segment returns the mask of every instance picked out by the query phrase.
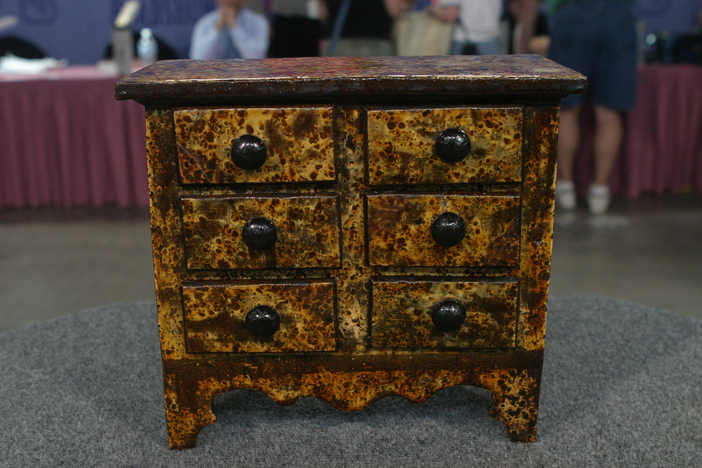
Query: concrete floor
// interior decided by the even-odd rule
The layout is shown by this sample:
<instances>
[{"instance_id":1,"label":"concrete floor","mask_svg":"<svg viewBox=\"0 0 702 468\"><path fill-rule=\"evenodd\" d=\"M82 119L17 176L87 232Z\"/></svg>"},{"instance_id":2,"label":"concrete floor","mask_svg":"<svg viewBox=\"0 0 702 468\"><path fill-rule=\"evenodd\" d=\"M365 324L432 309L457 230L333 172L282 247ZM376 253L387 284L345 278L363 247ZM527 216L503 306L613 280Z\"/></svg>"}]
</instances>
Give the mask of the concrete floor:
<instances>
[{"instance_id":1,"label":"concrete floor","mask_svg":"<svg viewBox=\"0 0 702 468\"><path fill-rule=\"evenodd\" d=\"M88 209L63 210L0 211L0 332L110 302L155 300L147 210ZM571 213L558 213L556 219L551 288L551 295L591 294L622 298L662 308L676 313L702 318L702 194L643 198L636 200L615 200L610 215L594 217L582 210Z\"/></svg>"},{"instance_id":2,"label":"concrete floor","mask_svg":"<svg viewBox=\"0 0 702 468\"><path fill-rule=\"evenodd\" d=\"M554 230L554 249L551 274L550 295L592 294L626 299L684 315L702 318L702 194L681 196L647 197L635 200L615 200L609 214L602 216L590 216L584 208L574 213L557 213Z\"/></svg>"}]
</instances>

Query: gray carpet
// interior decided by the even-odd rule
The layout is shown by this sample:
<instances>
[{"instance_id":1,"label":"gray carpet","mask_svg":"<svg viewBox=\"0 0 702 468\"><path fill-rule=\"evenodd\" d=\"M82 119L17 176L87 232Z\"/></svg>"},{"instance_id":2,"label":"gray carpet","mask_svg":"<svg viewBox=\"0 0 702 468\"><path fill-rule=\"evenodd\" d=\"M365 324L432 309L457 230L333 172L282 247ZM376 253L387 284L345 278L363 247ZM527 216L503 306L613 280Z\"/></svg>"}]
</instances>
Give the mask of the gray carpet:
<instances>
[{"instance_id":1,"label":"gray carpet","mask_svg":"<svg viewBox=\"0 0 702 468\"><path fill-rule=\"evenodd\" d=\"M0 467L97 467L207 467L230 466L396 467L633 466L702 466L702 322L624 301L584 296L551 299L537 443L529 444L509 443L504 426L487 415L488 393L468 386L443 390L422 405L413 405L398 397L388 397L357 413L343 413L309 397L290 407L278 407L267 397L254 391L234 391L216 398L214 408L219 420L201 431L196 449L171 452L167 447L155 311L153 303L114 304L89 310L0 335Z\"/></svg>"}]
</instances>

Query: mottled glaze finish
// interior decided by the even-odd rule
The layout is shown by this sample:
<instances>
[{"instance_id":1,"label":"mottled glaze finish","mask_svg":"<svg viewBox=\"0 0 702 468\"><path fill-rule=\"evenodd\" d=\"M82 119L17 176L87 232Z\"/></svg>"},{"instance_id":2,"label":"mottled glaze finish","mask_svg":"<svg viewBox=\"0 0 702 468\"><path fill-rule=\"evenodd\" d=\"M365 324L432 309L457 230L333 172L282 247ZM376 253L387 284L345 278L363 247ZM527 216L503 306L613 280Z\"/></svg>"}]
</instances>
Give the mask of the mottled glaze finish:
<instances>
[{"instance_id":1,"label":"mottled glaze finish","mask_svg":"<svg viewBox=\"0 0 702 468\"><path fill-rule=\"evenodd\" d=\"M422 280L385 280L375 279L372 284L372 346L384 348L506 348L515 347L518 288L517 280L467 281L438 281L426 278ZM439 330L432 324L432 311L435 306L444 300L456 300L466 308L466 319L460 329L448 334Z\"/></svg>"},{"instance_id":2,"label":"mottled glaze finish","mask_svg":"<svg viewBox=\"0 0 702 468\"><path fill-rule=\"evenodd\" d=\"M495 398L489 413L503 422L512 441L535 441L544 342L552 240L554 188L559 98L585 89L583 76L536 56L489 57L340 58L245 61L159 62L118 83L117 96L146 102L148 163L153 249L169 440L170 448L194 447L200 429L216 420L210 405L217 394L239 388L260 390L282 405L312 395L342 410L361 410L383 396L399 395L418 403L450 385L475 385L489 390ZM236 131L258 136L279 152L257 170L240 171L231 167L226 154ZM443 127L460 127L473 137L473 154L444 170L430 148ZM274 221L278 238L271 250L251 252L240 240L242 226L256 216ZM465 322L456 332L436 333L429 310L442 300L459 300L467 309ZM465 222L466 237L451 247L438 246L431 233L432 223L446 211L459 214ZM280 316L281 327L269 338L256 338L244 327L247 311L260 305L272 306ZM300 113L314 113L310 130L288 139Z\"/></svg>"},{"instance_id":3,"label":"mottled glaze finish","mask_svg":"<svg viewBox=\"0 0 702 468\"><path fill-rule=\"evenodd\" d=\"M422 266L445 267L486 266L510 266L515 264L519 257L519 229L520 197L516 195L477 195L439 194L425 195L384 193L367 195L367 215L368 255L370 266ZM457 245L446 248L435 241L431 233L431 225L444 212L457 213L463 220L466 227L466 237Z\"/></svg>"},{"instance_id":4,"label":"mottled glaze finish","mask_svg":"<svg viewBox=\"0 0 702 468\"><path fill-rule=\"evenodd\" d=\"M288 59L188 61L160 61L123 79L117 87L116 98L121 99L133 99L143 102L176 103L207 102L276 102L287 99L311 101L350 98L356 103L395 100L410 97L415 99L442 98L496 99L504 95L515 101L524 96L559 100L571 93L584 93L587 83L583 76L537 55L525 56L503 55L499 56L368 57L312 57Z\"/></svg>"},{"instance_id":5,"label":"mottled glaze finish","mask_svg":"<svg viewBox=\"0 0 702 468\"><path fill-rule=\"evenodd\" d=\"M525 159L523 168L521 228L521 253L519 263L519 275L526 280L521 283L520 294L520 309L517 341L522 348L528 350L543 350L546 326L548 289L550 274L553 234L556 163L555 157L558 139L558 107L535 105L528 108L525 113L525 131L530 135L524 146Z\"/></svg>"},{"instance_id":6,"label":"mottled glaze finish","mask_svg":"<svg viewBox=\"0 0 702 468\"><path fill-rule=\"evenodd\" d=\"M186 184L256 183L333 181L336 176L334 156L333 123L333 107L301 107L297 108L183 109L174 111L175 126L181 181ZM231 151L233 142L243 135L252 135L260 139L266 147L266 160L262 167L254 170L244 170L232 162Z\"/></svg>"},{"instance_id":7,"label":"mottled glaze finish","mask_svg":"<svg viewBox=\"0 0 702 468\"><path fill-rule=\"evenodd\" d=\"M368 337L369 277L365 262L366 249L365 240L366 232L364 224L364 203L362 195L366 189L364 178L364 163L366 143L366 136L363 130L364 120L364 110L357 106L339 106L336 147L339 163L340 175L337 187L339 192L341 210L342 252L342 268L334 272L337 279L339 304L337 322L338 320L339 347L346 352L362 353L366 350Z\"/></svg>"},{"instance_id":8,"label":"mottled glaze finish","mask_svg":"<svg viewBox=\"0 0 702 468\"><path fill-rule=\"evenodd\" d=\"M165 400L170 448L186 448L195 446L197 435L202 428L215 422L217 416L211 411L212 400L221 393L239 388L249 388L266 393L279 405L291 405L302 397L314 396L342 411L359 411L385 396L400 396L414 403L422 403L439 390L456 385L472 385L488 389L494 396L489 414L505 424L511 441L536 442L536 425L539 397L540 369L525 367L526 361L514 361L514 366L499 368L483 355L473 355L472 359L466 359L464 355L439 355L398 355L391 366L384 358L375 355L354 357L354 361L340 369L338 362L344 362L343 356L333 356L323 361L312 355L306 360L306 365L297 372L287 372L289 359L252 360L248 363L211 361L208 366L183 366L177 361L164 361ZM353 389L354 398L349 398L349 389Z\"/></svg>"},{"instance_id":9,"label":"mottled glaze finish","mask_svg":"<svg viewBox=\"0 0 702 468\"><path fill-rule=\"evenodd\" d=\"M183 300L185 316L185 337L187 350L192 353L265 352L292 352L335 351L334 304L334 283L329 280L308 282L257 283L252 284L224 282L183 284ZM270 338L260 338L252 335L245 326L246 314L259 305L271 306L280 317L280 328Z\"/></svg>"},{"instance_id":10,"label":"mottled glaze finish","mask_svg":"<svg viewBox=\"0 0 702 468\"><path fill-rule=\"evenodd\" d=\"M184 236L188 269L230 269L241 268L248 269L338 267L340 263L339 203L336 196L271 196L248 196L213 198L183 198L181 202L183 217ZM273 222L277 231L277 240L272 248L262 251L249 248L242 239L242 231L246 223L255 217L263 217Z\"/></svg>"},{"instance_id":11,"label":"mottled glaze finish","mask_svg":"<svg viewBox=\"0 0 702 468\"><path fill-rule=\"evenodd\" d=\"M369 181L371 185L397 184L433 184L519 182L521 177L522 108L461 107L454 108L370 110L367 117L368 125L368 165ZM442 131L454 128L462 129L469 136L472 150L464 160L453 163L446 163L435 154L435 143Z\"/></svg>"}]
</instances>

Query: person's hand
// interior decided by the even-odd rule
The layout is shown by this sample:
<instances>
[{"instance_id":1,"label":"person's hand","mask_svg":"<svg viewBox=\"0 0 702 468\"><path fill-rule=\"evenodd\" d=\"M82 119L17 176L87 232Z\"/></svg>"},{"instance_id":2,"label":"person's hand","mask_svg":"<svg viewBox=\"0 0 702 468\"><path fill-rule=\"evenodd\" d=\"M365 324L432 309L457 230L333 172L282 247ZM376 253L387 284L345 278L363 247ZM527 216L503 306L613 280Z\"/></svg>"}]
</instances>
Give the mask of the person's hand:
<instances>
[{"instance_id":1,"label":"person's hand","mask_svg":"<svg viewBox=\"0 0 702 468\"><path fill-rule=\"evenodd\" d=\"M523 22L530 23L535 22L539 11L539 4L537 0L512 0L508 2L508 7L518 22Z\"/></svg>"},{"instance_id":2,"label":"person's hand","mask_svg":"<svg viewBox=\"0 0 702 468\"><path fill-rule=\"evenodd\" d=\"M456 6L450 6L442 7L438 5L433 5L429 8L430 13L442 21L446 23L452 24L457 21L459 14L459 8Z\"/></svg>"},{"instance_id":3,"label":"person's hand","mask_svg":"<svg viewBox=\"0 0 702 468\"><path fill-rule=\"evenodd\" d=\"M528 53L537 54L546 57L548 54L548 50L550 46L550 36L546 35L541 35L539 36L534 36L529 40Z\"/></svg>"},{"instance_id":4,"label":"person's hand","mask_svg":"<svg viewBox=\"0 0 702 468\"><path fill-rule=\"evenodd\" d=\"M234 6L228 5L220 5L220 17L218 22L216 26L218 30L225 28L230 28L236 26L236 17L238 13L238 9Z\"/></svg>"}]
</instances>

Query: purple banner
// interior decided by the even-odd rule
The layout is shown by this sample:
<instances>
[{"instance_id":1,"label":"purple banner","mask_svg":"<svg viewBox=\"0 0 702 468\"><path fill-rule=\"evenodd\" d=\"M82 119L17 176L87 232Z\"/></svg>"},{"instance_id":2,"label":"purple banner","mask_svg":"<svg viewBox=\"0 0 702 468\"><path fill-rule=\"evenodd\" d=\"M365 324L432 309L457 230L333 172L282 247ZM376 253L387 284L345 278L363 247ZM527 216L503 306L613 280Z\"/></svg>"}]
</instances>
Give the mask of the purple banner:
<instances>
[{"instance_id":1,"label":"purple banner","mask_svg":"<svg viewBox=\"0 0 702 468\"><path fill-rule=\"evenodd\" d=\"M12 35L32 42L44 51L47 55L60 59L66 58L72 64L93 64L102 58L110 41L112 24L125 0L0 0L0 16L13 15L18 18L19 24L13 28L0 32L0 37ZM216 0L141 0L141 8L132 28L136 30L146 27L152 28L156 36L173 47L181 58L187 58L192 28L195 22L203 15L216 7Z\"/></svg>"}]
</instances>

